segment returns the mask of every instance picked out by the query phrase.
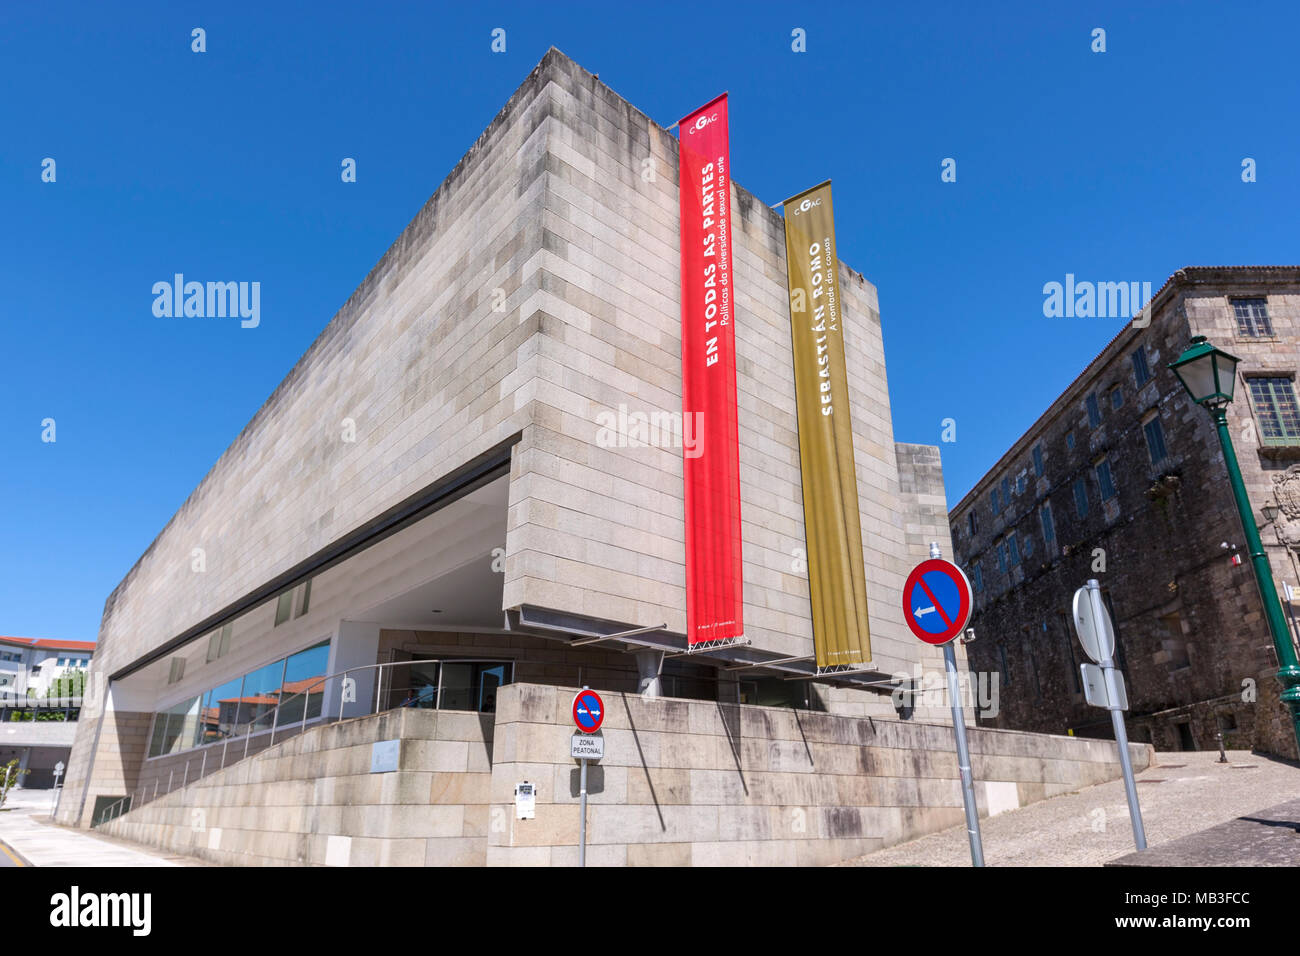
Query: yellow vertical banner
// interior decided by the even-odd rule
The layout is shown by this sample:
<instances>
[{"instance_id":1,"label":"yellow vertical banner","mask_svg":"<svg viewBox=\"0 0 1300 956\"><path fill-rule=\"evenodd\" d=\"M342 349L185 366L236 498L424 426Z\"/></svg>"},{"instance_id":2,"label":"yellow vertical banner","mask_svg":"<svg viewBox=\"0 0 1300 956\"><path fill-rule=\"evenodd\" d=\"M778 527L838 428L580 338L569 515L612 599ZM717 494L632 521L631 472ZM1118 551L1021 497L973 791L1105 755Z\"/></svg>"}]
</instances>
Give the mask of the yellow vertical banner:
<instances>
[{"instance_id":1,"label":"yellow vertical banner","mask_svg":"<svg viewBox=\"0 0 1300 956\"><path fill-rule=\"evenodd\" d=\"M830 181L785 200L784 214L799 447L816 665L818 669L861 666L871 661L865 573L842 325L842 313Z\"/></svg>"}]
</instances>

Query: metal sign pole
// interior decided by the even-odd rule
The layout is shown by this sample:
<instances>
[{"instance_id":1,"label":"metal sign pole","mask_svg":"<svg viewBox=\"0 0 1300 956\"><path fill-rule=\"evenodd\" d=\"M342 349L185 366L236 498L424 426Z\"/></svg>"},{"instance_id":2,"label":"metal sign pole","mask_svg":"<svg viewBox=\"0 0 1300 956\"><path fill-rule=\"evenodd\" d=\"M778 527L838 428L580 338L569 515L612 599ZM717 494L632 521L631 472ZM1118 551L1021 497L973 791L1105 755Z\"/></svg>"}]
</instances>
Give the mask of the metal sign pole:
<instances>
[{"instance_id":1,"label":"metal sign pole","mask_svg":"<svg viewBox=\"0 0 1300 956\"><path fill-rule=\"evenodd\" d=\"M952 642L947 642L943 647L961 783L972 862L975 867L984 867L982 843L972 779L971 762L966 735L955 653Z\"/></svg>"},{"instance_id":2,"label":"metal sign pole","mask_svg":"<svg viewBox=\"0 0 1300 956\"><path fill-rule=\"evenodd\" d=\"M585 867L588 790L588 758L599 760L604 756L603 738L598 735L605 716L605 706L599 695L585 685L573 698L572 715L578 731L571 738L570 756L581 761L580 783L579 867Z\"/></svg>"},{"instance_id":3,"label":"metal sign pole","mask_svg":"<svg viewBox=\"0 0 1300 956\"><path fill-rule=\"evenodd\" d=\"M1119 704L1121 698L1114 664L1113 651L1098 662L1104 678L1115 737L1119 750L1119 755L1136 847L1139 851L1147 849L1147 845L1128 746L1128 741L1123 714ZM1102 602L1099 582L1095 579L1090 579L1087 584L1094 620L1100 622L1110 620Z\"/></svg>"},{"instance_id":4,"label":"metal sign pole","mask_svg":"<svg viewBox=\"0 0 1300 956\"><path fill-rule=\"evenodd\" d=\"M587 774L588 762L587 758L582 758L580 776L580 819L579 842L579 867L585 867L586 844L587 794Z\"/></svg>"}]
</instances>

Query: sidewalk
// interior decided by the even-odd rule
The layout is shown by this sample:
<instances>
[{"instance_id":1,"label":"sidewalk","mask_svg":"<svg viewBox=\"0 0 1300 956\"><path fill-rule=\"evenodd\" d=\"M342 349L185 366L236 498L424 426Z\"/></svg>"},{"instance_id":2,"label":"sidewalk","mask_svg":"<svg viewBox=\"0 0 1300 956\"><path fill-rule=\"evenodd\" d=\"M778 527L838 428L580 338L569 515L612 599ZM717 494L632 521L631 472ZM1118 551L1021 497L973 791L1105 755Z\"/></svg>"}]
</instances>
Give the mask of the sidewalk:
<instances>
[{"instance_id":1,"label":"sidewalk","mask_svg":"<svg viewBox=\"0 0 1300 956\"><path fill-rule=\"evenodd\" d=\"M206 864L190 858L164 854L102 837L91 831L58 826L50 822L51 790L13 790L0 811L0 840L14 851L28 865L46 867L164 867ZM18 865L6 854L0 853L0 865Z\"/></svg>"},{"instance_id":2,"label":"sidewalk","mask_svg":"<svg viewBox=\"0 0 1300 956\"><path fill-rule=\"evenodd\" d=\"M1138 794L1149 848L1154 848L1291 800L1300 792L1300 765L1243 751L1228 751L1228 764L1220 764L1216 752L1158 752L1155 765L1136 775ZM1115 780L980 820L986 866L1100 866L1135 851L1123 783ZM970 866L969 842L964 825L879 851L842 865L865 866ZM1300 865L1300 840L1290 865ZM1216 865L1213 858L1201 858L1199 865Z\"/></svg>"},{"instance_id":3,"label":"sidewalk","mask_svg":"<svg viewBox=\"0 0 1300 956\"><path fill-rule=\"evenodd\" d=\"M1292 800L1169 842L1142 852L1134 852L1109 862L1109 866L1141 867L1180 866L1296 866L1300 861L1300 800Z\"/></svg>"}]
</instances>

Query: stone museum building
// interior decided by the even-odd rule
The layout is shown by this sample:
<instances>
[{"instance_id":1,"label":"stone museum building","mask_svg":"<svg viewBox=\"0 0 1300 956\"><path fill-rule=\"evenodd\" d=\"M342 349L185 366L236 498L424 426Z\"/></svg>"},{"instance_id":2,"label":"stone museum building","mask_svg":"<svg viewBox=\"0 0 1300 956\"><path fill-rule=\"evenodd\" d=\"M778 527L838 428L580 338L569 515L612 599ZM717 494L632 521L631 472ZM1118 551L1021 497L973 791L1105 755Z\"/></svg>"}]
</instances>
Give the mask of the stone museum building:
<instances>
[{"instance_id":1,"label":"stone museum building","mask_svg":"<svg viewBox=\"0 0 1300 956\"><path fill-rule=\"evenodd\" d=\"M1300 362L1300 267L1186 267L1168 279L1139 320L1127 325L950 513L956 556L974 582L976 642L968 647L970 667L1000 674L1001 710L987 725L1086 736L1111 736L1108 713L1085 704L1079 666L1084 657L1070 618L1072 594L1090 578L1098 578L1117 633L1117 661L1127 683L1130 735L1161 750L1215 749L1221 733L1225 746L1297 756L1288 713L1278 699L1277 661L1213 420L1187 394L1168 366L1198 334L1241 360L1228 415L1234 446L1293 635L1297 610L1282 586L1300 587L1300 430L1295 381Z\"/></svg>"},{"instance_id":2,"label":"stone museum building","mask_svg":"<svg viewBox=\"0 0 1300 956\"><path fill-rule=\"evenodd\" d=\"M100 711L80 722L57 819L229 864L563 864L577 861L577 765L568 751L574 691L589 685L606 701L605 758L591 769L590 864L824 863L846 858L963 820L947 704L894 699L898 676L942 667L939 651L914 639L903 621L901 585L933 541L951 553L938 449L894 442L876 288L844 265L839 277L872 648L871 666L823 677L814 666L782 214L738 186L731 189L745 636L749 641L687 652L685 597L678 139L555 49L550 50L107 599L92 673ZM977 730L971 738L982 808L993 813L1118 774L1113 747L1092 741ZM522 784L535 789L535 809L516 801Z\"/></svg>"}]
</instances>

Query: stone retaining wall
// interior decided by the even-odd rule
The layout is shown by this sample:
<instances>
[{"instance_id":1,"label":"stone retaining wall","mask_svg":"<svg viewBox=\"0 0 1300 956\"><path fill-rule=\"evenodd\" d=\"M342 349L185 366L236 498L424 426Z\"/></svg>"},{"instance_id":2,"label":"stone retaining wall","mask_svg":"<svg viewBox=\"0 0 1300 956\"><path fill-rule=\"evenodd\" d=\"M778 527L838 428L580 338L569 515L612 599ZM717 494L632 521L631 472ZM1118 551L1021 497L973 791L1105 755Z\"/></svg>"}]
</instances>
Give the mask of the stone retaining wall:
<instances>
[{"instance_id":1,"label":"stone retaining wall","mask_svg":"<svg viewBox=\"0 0 1300 956\"><path fill-rule=\"evenodd\" d=\"M961 823L964 819L952 731L950 726L688 700L649 700L625 694L605 694L605 759L589 768L588 865L821 865L844 860ZM578 769L568 755L573 689L518 684L503 688L499 695L491 795L493 819L508 822L488 832L488 865L573 865L577 861ZM969 730L980 815L999 812L1120 776L1114 742L998 730ZM535 820L515 820L513 787L522 780L538 784ZM1134 766L1142 770L1154 760L1149 745L1130 745Z\"/></svg>"},{"instance_id":2,"label":"stone retaining wall","mask_svg":"<svg viewBox=\"0 0 1300 956\"><path fill-rule=\"evenodd\" d=\"M483 865L485 853L493 727L491 715L401 709L315 728L143 806L98 828L104 833L226 865ZM370 773L373 743L401 739L397 771Z\"/></svg>"}]
</instances>

